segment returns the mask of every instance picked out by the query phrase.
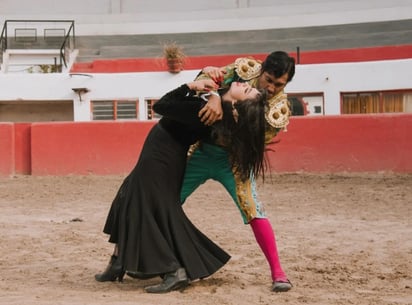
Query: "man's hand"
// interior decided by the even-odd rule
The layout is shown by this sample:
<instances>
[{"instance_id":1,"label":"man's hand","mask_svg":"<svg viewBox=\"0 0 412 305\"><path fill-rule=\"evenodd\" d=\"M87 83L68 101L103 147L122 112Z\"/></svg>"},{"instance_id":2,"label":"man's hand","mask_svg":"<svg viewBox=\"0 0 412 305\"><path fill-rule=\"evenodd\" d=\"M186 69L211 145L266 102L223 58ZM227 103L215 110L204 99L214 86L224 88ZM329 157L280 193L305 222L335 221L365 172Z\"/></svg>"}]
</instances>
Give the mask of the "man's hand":
<instances>
[{"instance_id":1,"label":"man's hand","mask_svg":"<svg viewBox=\"0 0 412 305\"><path fill-rule=\"evenodd\" d=\"M217 90L219 87L213 80L209 79L200 79L191 82L187 84L190 89L200 92L208 92L213 90Z\"/></svg>"},{"instance_id":2,"label":"man's hand","mask_svg":"<svg viewBox=\"0 0 412 305\"><path fill-rule=\"evenodd\" d=\"M225 67L219 68L220 67L209 66L202 69L203 74L207 75L208 77L212 79L215 83L220 84L223 82L224 78L224 76L226 73Z\"/></svg>"},{"instance_id":3,"label":"man's hand","mask_svg":"<svg viewBox=\"0 0 412 305\"><path fill-rule=\"evenodd\" d=\"M219 96L211 94L209 97L207 104L200 110L198 115L199 115L201 122L208 126L212 125L215 122L222 119L223 115L221 100Z\"/></svg>"}]
</instances>

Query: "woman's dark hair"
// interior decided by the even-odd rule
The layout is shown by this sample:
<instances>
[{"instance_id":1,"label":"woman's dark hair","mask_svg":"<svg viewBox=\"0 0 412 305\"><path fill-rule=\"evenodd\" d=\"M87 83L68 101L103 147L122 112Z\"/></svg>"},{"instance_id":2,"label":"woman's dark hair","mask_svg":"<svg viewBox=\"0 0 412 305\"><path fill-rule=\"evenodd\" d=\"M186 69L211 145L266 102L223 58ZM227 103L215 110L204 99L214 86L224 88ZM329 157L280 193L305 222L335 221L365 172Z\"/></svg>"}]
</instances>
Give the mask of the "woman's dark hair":
<instances>
[{"instance_id":1,"label":"woman's dark hair","mask_svg":"<svg viewBox=\"0 0 412 305\"><path fill-rule=\"evenodd\" d=\"M266 122L264 114L266 103L266 92L262 90L255 99L250 99L234 103L226 101L222 101L223 115L223 120L219 121L213 125L212 132L212 138L219 144L225 147L229 154L233 168L243 181L249 178L252 173L255 177L264 176L265 164L265 127ZM238 114L237 123L234 118L233 113L234 108Z\"/></svg>"},{"instance_id":2,"label":"woman's dark hair","mask_svg":"<svg viewBox=\"0 0 412 305\"><path fill-rule=\"evenodd\" d=\"M280 51L276 51L269 54L266 58L262 64L262 72L266 72L278 78L288 72L288 77L287 82L291 81L295 73L295 59L289 56L286 52Z\"/></svg>"}]
</instances>

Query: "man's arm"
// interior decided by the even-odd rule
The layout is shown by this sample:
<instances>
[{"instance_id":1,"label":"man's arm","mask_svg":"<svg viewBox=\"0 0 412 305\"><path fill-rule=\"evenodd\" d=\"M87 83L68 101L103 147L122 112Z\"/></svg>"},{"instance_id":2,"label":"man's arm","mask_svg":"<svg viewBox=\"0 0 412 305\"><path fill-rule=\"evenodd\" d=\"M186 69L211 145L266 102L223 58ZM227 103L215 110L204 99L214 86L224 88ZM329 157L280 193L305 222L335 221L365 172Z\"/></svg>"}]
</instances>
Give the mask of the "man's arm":
<instances>
[{"instance_id":1,"label":"man's arm","mask_svg":"<svg viewBox=\"0 0 412 305\"><path fill-rule=\"evenodd\" d=\"M208 67L204 67L198 77L199 78L203 77L212 79L214 82L220 85L223 83L224 77L227 71L226 72L226 67L222 67L206 66Z\"/></svg>"}]
</instances>

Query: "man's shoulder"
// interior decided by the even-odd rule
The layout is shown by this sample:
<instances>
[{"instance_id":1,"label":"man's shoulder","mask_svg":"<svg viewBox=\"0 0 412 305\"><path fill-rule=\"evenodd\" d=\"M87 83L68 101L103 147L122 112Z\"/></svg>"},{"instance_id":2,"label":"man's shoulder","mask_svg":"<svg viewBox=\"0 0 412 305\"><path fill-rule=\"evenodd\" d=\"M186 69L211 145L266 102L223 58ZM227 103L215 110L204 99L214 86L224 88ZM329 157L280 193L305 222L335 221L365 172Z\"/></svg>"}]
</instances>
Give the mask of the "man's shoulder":
<instances>
[{"instance_id":1,"label":"man's shoulder","mask_svg":"<svg viewBox=\"0 0 412 305\"><path fill-rule=\"evenodd\" d=\"M251 57L239 57L232 63L226 66L225 67L225 73L223 85L227 85L234 81L246 81L250 82L258 78L261 73L261 62Z\"/></svg>"},{"instance_id":2,"label":"man's shoulder","mask_svg":"<svg viewBox=\"0 0 412 305\"><path fill-rule=\"evenodd\" d=\"M260 75L262 68L262 64L260 60L255 59L251 57L240 57L235 60L234 64L234 68L239 76L242 79L247 81L256 78Z\"/></svg>"},{"instance_id":3,"label":"man's shoulder","mask_svg":"<svg viewBox=\"0 0 412 305\"><path fill-rule=\"evenodd\" d=\"M268 100L269 107L265 113L265 117L268 124L274 128L279 129L285 129L289 122L289 118L291 115L290 104L287 98L287 94L283 91L281 91L275 96Z\"/></svg>"}]
</instances>

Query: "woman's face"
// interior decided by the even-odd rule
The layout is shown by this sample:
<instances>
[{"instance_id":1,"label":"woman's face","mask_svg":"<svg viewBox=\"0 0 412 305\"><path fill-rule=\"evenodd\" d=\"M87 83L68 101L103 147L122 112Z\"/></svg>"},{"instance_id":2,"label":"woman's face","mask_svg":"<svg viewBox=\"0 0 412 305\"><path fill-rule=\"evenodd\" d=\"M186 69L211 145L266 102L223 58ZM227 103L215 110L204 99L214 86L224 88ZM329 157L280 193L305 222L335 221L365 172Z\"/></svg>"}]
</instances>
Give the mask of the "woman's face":
<instances>
[{"instance_id":1,"label":"woman's face","mask_svg":"<svg viewBox=\"0 0 412 305\"><path fill-rule=\"evenodd\" d=\"M252 88L248 83L234 82L232 82L230 88L226 94L225 93L224 98L225 100L238 101L249 99L255 99L259 92L256 88Z\"/></svg>"}]
</instances>

